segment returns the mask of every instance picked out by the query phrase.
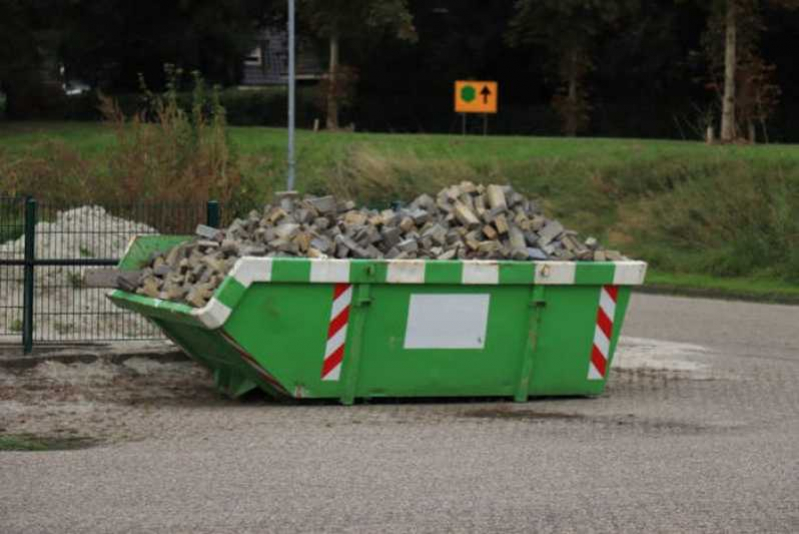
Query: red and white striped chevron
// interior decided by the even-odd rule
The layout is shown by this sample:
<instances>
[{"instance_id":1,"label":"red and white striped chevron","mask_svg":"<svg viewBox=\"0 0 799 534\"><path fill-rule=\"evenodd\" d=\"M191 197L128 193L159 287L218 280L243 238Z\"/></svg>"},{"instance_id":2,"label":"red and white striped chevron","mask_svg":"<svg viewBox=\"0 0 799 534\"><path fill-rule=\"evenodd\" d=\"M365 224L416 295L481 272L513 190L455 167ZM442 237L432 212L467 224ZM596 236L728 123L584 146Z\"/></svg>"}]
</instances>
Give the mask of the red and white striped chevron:
<instances>
[{"instance_id":1,"label":"red and white striped chevron","mask_svg":"<svg viewBox=\"0 0 799 534\"><path fill-rule=\"evenodd\" d=\"M606 377L610 351L618 292L618 286L602 286L600 295L596 326L588 372L588 380L602 380Z\"/></svg>"},{"instance_id":2,"label":"red and white striped chevron","mask_svg":"<svg viewBox=\"0 0 799 534\"><path fill-rule=\"evenodd\" d=\"M339 381L341 368L345 350L348 323L353 291L351 284L336 284L334 288L334 295L328 332L327 341L321 376L322 381Z\"/></svg>"}]
</instances>

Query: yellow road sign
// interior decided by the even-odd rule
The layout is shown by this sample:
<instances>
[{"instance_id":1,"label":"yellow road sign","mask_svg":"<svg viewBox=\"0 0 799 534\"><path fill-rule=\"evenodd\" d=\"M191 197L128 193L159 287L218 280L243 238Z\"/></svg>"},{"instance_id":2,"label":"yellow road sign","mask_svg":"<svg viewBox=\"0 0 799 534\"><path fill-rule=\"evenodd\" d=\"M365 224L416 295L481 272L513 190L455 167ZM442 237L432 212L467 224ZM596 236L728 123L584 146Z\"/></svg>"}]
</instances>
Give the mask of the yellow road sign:
<instances>
[{"instance_id":1,"label":"yellow road sign","mask_svg":"<svg viewBox=\"0 0 799 534\"><path fill-rule=\"evenodd\" d=\"M498 86L497 82L489 81L456 81L455 86L455 111L458 113L497 113L498 90Z\"/></svg>"}]
</instances>

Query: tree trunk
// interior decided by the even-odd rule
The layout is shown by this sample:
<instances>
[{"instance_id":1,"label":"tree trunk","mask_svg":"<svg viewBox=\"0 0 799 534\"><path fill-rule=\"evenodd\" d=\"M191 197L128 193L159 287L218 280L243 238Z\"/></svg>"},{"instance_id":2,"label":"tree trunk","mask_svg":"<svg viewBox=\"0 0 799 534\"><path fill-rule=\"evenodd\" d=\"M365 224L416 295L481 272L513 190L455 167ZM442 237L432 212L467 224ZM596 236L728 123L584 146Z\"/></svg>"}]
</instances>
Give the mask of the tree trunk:
<instances>
[{"instance_id":1,"label":"tree trunk","mask_svg":"<svg viewBox=\"0 0 799 534\"><path fill-rule=\"evenodd\" d=\"M339 33L333 32L330 37L330 62L328 76L327 113L326 124L327 130L337 130L339 127L338 114L338 93L339 45Z\"/></svg>"},{"instance_id":2,"label":"tree trunk","mask_svg":"<svg viewBox=\"0 0 799 534\"><path fill-rule=\"evenodd\" d=\"M572 70L569 74L569 92L567 97L568 105L568 117L566 120L566 135L570 137L577 137L577 124L578 120L577 115L577 75L572 68Z\"/></svg>"},{"instance_id":3,"label":"tree trunk","mask_svg":"<svg viewBox=\"0 0 799 534\"><path fill-rule=\"evenodd\" d=\"M721 142L733 142L736 137L736 119L735 115L736 93L737 40L737 15L736 0L727 0L726 22L725 65L725 75L722 107Z\"/></svg>"}]
</instances>

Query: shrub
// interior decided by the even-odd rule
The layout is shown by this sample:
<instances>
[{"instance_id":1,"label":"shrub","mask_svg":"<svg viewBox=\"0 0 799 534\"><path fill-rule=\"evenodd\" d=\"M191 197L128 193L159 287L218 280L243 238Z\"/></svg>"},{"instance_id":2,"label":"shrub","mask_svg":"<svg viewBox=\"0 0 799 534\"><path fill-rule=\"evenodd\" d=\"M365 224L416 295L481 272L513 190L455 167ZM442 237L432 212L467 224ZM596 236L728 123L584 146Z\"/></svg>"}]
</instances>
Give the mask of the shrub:
<instances>
[{"instance_id":1,"label":"shrub","mask_svg":"<svg viewBox=\"0 0 799 534\"><path fill-rule=\"evenodd\" d=\"M229 88L218 92L219 104L226 110L226 123L236 126L265 126L282 127L287 125L287 93L285 87L266 87L247 89ZM103 114L100 110L100 95L96 92L90 92L66 99L63 110L63 118L70 120L103 120ZM314 105L314 88L300 86L297 91L297 101L296 118L298 126L310 128L319 114ZM140 94L117 94L113 98L122 113L126 116L134 116L146 110L148 105ZM186 113L191 113L193 95L191 91L176 91L174 95L177 106Z\"/></svg>"},{"instance_id":2,"label":"shrub","mask_svg":"<svg viewBox=\"0 0 799 534\"><path fill-rule=\"evenodd\" d=\"M180 102L178 83L182 72L168 66L169 84L164 94L155 94L143 86L142 109L128 118L117 101L99 94L100 111L115 135L116 143L102 158L84 159L78 152L61 141L48 139L21 152L0 149L0 191L9 196L32 195L42 200L61 205L96 203L107 205L117 205L145 202L196 204L212 199L221 201L227 210L244 211L256 206L268 191L268 185L258 182L254 173L245 179L242 175L237 154L227 134L226 112L221 103L219 89L208 90L198 72L193 74L194 84L188 107ZM253 169L268 170L274 167L267 158L261 158L253 164Z\"/></svg>"},{"instance_id":3,"label":"shrub","mask_svg":"<svg viewBox=\"0 0 799 534\"><path fill-rule=\"evenodd\" d=\"M113 201L135 198L145 201L180 202L206 201L212 197L226 203L231 200L240 184L241 178L235 154L227 137L225 111L219 100L219 93L216 88L209 94L199 73L194 73L194 85L190 112L184 111L178 102L178 82L182 71L167 66L168 83L166 92L162 95L152 93L143 85L148 107L128 120L113 100L101 96L103 115L114 130L118 144L108 160L108 177L114 189L105 193Z\"/></svg>"}]
</instances>

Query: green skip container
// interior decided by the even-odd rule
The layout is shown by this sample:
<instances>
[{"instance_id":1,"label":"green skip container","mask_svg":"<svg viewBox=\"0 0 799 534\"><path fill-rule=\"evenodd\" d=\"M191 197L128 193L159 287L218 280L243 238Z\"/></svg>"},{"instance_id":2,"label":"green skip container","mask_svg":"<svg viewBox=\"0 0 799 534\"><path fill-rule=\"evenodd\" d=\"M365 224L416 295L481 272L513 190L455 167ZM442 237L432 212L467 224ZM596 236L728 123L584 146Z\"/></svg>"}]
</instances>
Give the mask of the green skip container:
<instances>
[{"instance_id":1,"label":"green skip container","mask_svg":"<svg viewBox=\"0 0 799 534\"><path fill-rule=\"evenodd\" d=\"M234 398L259 388L271 396L298 399L336 399L349 406L357 399L416 397L510 397L523 402L531 396L593 396L603 392L633 286L643 284L647 265L642 262L558 262L298 259L241 257L203 309L115 290L108 295L117 306L143 314L191 357L212 371L218 390ZM138 270L155 251L165 251L188 238L165 236L136 237L119 265L122 270Z\"/></svg>"}]
</instances>

